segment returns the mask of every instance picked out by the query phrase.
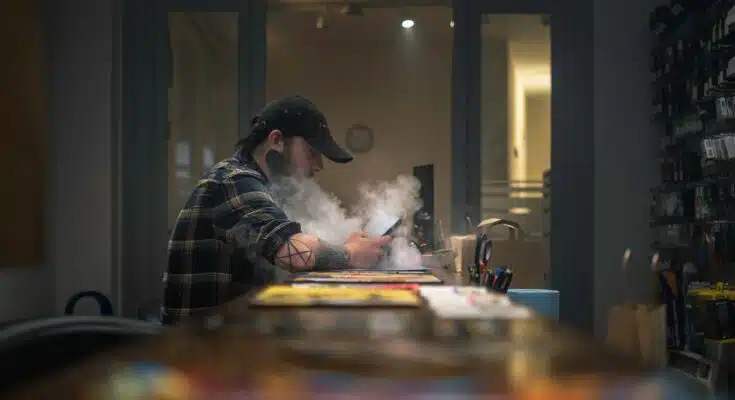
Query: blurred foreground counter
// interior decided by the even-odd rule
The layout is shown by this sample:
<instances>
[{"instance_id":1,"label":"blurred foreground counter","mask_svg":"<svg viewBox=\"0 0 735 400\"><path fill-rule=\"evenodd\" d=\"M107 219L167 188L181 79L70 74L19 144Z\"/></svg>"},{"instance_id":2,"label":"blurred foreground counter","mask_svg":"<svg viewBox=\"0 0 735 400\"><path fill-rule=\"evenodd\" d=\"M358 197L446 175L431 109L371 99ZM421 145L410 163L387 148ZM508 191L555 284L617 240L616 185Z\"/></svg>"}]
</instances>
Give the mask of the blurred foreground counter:
<instances>
[{"instance_id":1,"label":"blurred foreground counter","mask_svg":"<svg viewBox=\"0 0 735 400\"><path fill-rule=\"evenodd\" d=\"M194 321L166 332L162 337L105 354L34 385L14 395L14 399L78 398L99 400L110 399L202 399L225 398L303 399L324 398L415 398L442 395L457 399L472 398L547 399L702 399L688 396L673 384L571 332L553 326L545 320L475 320L453 321L437 319L426 309L309 309L247 310L236 302L222 315Z\"/></svg>"},{"instance_id":2,"label":"blurred foreground counter","mask_svg":"<svg viewBox=\"0 0 735 400\"><path fill-rule=\"evenodd\" d=\"M364 399L421 398L576 399L703 399L701 394L689 394L677 380L664 377L614 353L584 337L526 311L524 318L442 319L437 309L430 310L427 296L420 306L387 308L365 307L252 307L253 298L243 297L222 307L217 315L189 320L180 326L169 328L160 337L109 352L27 387L9 397L13 399L39 399L74 398L95 400L116 399L282 399L359 398ZM448 284L467 283L462 274L438 270L435 275ZM440 301L445 311L454 307L448 299ZM456 288L434 285L455 292Z\"/></svg>"}]
</instances>

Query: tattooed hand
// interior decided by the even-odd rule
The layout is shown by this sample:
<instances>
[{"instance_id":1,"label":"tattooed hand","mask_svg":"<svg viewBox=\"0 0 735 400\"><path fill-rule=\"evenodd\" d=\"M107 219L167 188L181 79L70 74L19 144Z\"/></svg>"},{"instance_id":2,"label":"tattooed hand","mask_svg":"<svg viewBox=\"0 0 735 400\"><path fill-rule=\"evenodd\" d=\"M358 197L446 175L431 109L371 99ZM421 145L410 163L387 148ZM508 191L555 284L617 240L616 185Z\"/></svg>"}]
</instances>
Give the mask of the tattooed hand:
<instances>
[{"instance_id":1,"label":"tattooed hand","mask_svg":"<svg viewBox=\"0 0 735 400\"><path fill-rule=\"evenodd\" d=\"M384 253L384 247L388 245L392 240L392 236L370 237L365 233L352 233L344 245L349 255L349 266L356 268L369 268L375 266L380 260Z\"/></svg>"}]
</instances>

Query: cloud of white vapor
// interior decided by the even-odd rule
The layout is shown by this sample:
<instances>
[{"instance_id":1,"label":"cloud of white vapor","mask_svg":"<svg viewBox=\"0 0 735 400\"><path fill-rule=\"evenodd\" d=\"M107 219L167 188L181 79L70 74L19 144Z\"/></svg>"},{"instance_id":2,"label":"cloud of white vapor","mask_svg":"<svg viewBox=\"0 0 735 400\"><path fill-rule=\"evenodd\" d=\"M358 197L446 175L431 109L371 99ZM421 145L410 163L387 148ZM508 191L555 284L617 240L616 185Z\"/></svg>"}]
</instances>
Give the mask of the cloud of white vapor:
<instances>
[{"instance_id":1,"label":"cloud of white vapor","mask_svg":"<svg viewBox=\"0 0 735 400\"><path fill-rule=\"evenodd\" d=\"M272 186L274 196L288 216L301 224L303 232L315 235L326 241L333 243L344 243L350 233L363 231L369 221L388 216L400 218L407 222L421 206L419 195L420 183L412 176L400 175L393 181L359 185L360 201L349 213L334 195L325 191L312 179L300 178L289 178ZM408 241L409 227L405 224L397 232L388 252L388 256L378 267L388 269L406 269L422 267L421 253Z\"/></svg>"}]
</instances>

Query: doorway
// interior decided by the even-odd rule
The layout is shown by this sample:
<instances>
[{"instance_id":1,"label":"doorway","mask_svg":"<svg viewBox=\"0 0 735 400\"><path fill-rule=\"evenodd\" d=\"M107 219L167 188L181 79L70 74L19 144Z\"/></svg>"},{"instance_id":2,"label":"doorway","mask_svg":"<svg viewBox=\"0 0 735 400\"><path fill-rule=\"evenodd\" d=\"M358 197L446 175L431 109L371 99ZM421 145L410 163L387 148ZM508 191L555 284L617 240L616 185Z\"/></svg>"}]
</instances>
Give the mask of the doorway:
<instances>
[{"instance_id":1,"label":"doorway","mask_svg":"<svg viewBox=\"0 0 735 400\"><path fill-rule=\"evenodd\" d=\"M465 43L466 49L455 56L454 70L463 74L454 79L453 95L456 105L452 114L462 117L453 128L453 182L465 182L452 191L453 204L458 205L453 220L466 214L478 219L482 216L483 119L486 105L479 85L472 85L483 78L483 27L506 15L534 16L536 26L549 26L552 94L549 106L540 105L536 98L529 101L549 110L550 134L549 171L542 179L550 183L551 194L541 201L543 211L550 210L543 218L541 231L549 236L548 244L550 288L560 290L560 320L581 330L591 332L595 327L595 314L601 315L608 311L599 308L595 301L595 282L594 197L593 85L594 79L593 50L594 44L593 9L591 3L580 0L553 2L545 0L524 0L492 2L474 0L467 2L455 2L455 38ZM528 164L517 161L515 166L510 163L502 163L516 171L529 168ZM509 155L521 154L521 149L510 148ZM518 188L523 193L527 188Z\"/></svg>"},{"instance_id":2,"label":"doorway","mask_svg":"<svg viewBox=\"0 0 735 400\"><path fill-rule=\"evenodd\" d=\"M544 241L548 238L543 219L548 215L548 207L544 205L544 194L543 176L550 168L551 142L551 39L548 16L541 14L484 14L481 21L481 50L482 80L480 133L481 137L481 219L492 218L504 218L519 223L529 239Z\"/></svg>"}]
</instances>

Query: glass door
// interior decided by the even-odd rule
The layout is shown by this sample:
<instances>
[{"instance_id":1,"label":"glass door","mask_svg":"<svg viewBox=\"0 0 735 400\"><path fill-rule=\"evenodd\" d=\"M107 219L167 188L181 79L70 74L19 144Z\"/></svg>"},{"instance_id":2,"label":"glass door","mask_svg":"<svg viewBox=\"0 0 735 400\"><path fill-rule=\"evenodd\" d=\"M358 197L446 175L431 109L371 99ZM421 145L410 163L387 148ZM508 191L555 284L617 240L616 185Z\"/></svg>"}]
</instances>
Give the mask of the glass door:
<instances>
[{"instance_id":1,"label":"glass door","mask_svg":"<svg viewBox=\"0 0 735 400\"><path fill-rule=\"evenodd\" d=\"M550 18L542 9L502 7L490 7L478 2L470 20L475 27L470 34L473 39L472 58L480 68L472 71L477 83L470 94L473 100L467 111L470 142L476 145L466 150L474 165L469 166L474 182L468 182L474 214L478 220L497 218L509 220L518 224L523 230L523 244L518 245L518 253L507 258L523 271L523 277L513 284L518 288L534 288L545 289L549 287L549 235L547 219L550 211L544 195L543 175L550 169L551 141L551 38ZM499 228L486 233L495 241L508 241L508 233Z\"/></svg>"},{"instance_id":2,"label":"glass door","mask_svg":"<svg viewBox=\"0 0 735 400\"><path fill-rule=\"evenodd\" d=\"M238 129L238 11L169 11L167 16L169 45L167 142L168 166L168 209L167 228L172 229L179 212L200 176L218 160L229 156L232 152Z\"/></svg>"},{"instance_id":3,"label":"glass door","mask_svg":"<svg viewBox=\"0 0 735 400\"><path fill-rule=\"evenodd\" d=\"M455 2L455 41L465 47L455 45L453 92L453 185L453 229L462 230L461 217L470 216L476 220L496 215L518 220L545 244L548 267L547 287L560 291L560 320L586 332L604 327L606 311L596 293L603 282L596 263L595 218L593 83L594 26L592 4L582 1L557 2L546 0L503 0L495 1L472 0L465 2Z\"/></svg>"},{"instance_id":4,"label":"glass door","mask_svg":"<svg viewBox=\"0 0 735 400\"><path fill-rule=\"evenodd\" d=\"M252 53L259 38L264 38L264 32L258 33L257 9L265 10L264 1L218 0L214 1L169 0L160 2L140 2L129 8L128 19L139 20L137 25L126 24L130 36L128 51L139 62L135 65L128 64L126 69L139 73L126 83L129 111L126 119L130 129L124 129L127 141L123 145L123 169L129 173L123 179L123 261L122 286L123 308L126 315L136 313L141 306L155 307L162 290L161 279L166 266L166 253L168 236L178 214L201 175L219 160L231 155L242 128L241 121L248 121L253 105L257 103L257 68L248 60L257 59Z\"/></svg>"},{"instance_id":5,"label":"glass door","mask_svg":"<svg viewBox=\"0 0 735 400\"><path fill-rule=\"evenodd\" d=\"M543 14L483 14L481 22L481 94L480 141L481 145L480 170L481 219L500 218L511 220L519 224L525 232L527 241L543 242L545 250L549 235L547 220L550 209L544 202L546 189L543 184L543 177L550 167L551 115L551 41L548 17ZM548 263L548 254L536 256L538 264L544 264L543 271ZM506 232L489 232L496 239L506 239ZM545 282L538 282L539 287L545 287Z\"/></svg>"}]
</instances>

